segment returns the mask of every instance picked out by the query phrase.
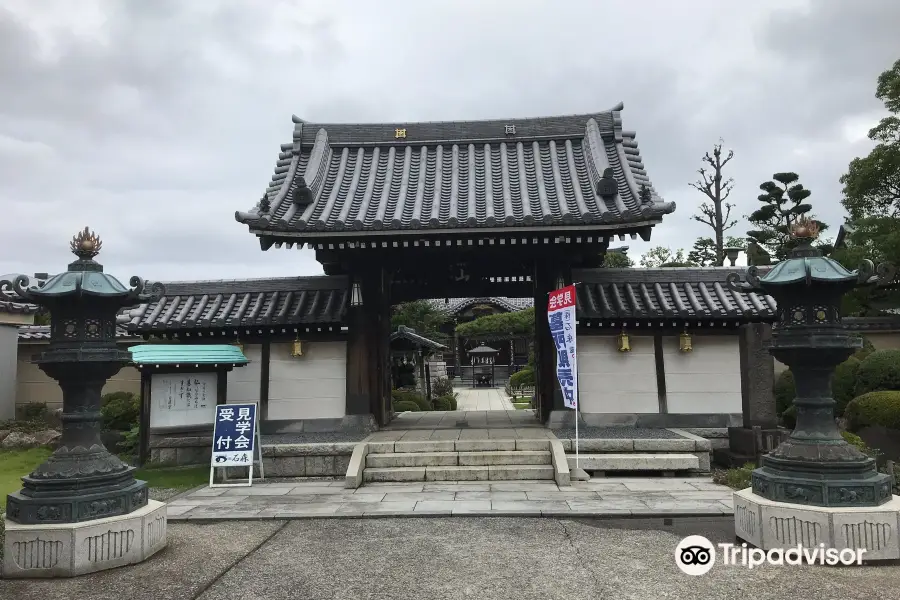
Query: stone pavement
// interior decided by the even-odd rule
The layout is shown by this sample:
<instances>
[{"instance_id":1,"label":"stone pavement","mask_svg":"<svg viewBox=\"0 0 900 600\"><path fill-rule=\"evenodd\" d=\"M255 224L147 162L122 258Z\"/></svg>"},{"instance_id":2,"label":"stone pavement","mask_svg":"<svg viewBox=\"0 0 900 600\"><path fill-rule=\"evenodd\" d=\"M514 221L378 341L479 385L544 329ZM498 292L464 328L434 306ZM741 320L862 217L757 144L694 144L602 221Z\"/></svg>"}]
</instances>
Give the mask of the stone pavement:
<instances>
[{"instance_id":1,"label":"stone pavement","mask_svg":"<svg viewBox=\"0 0 900 600\"><path fill-rule=\"evenodd\" d=\"M514 516L555 517L559 516L624 517L720 516L733 514L730 488L712 483L708 477L680 478L598 478L561 488L551 481L449 482L383 483L365 485L355 490L344 488L344 480L294 481L272 481L239 488L199 488L168 502L168 516L171 522L181 521L271 519L342 518L388 516Z\"/></svg>"},{"instance_id":2,"label":"stone pavement","mask_svg":"<svg viewBox=\"0 0 900 600\"><path fill-rule=\"evenodd\" d=\"M533 410L459 410L455 411L424 411L399 413L388 425L384 427L383 431L408 429L467 428L518 428L527 427L543 429L543 425L536 419Z\"/></svg>"},{"instance_id":3,"label":"stone pavement","mask_svg":"<svg viewBox=\"0 0 900 600\"><path fill-rule=\"evenodd\" d=\"M512 411L516 410L503 390L495 388L459 388L455 390L458 395L457 400L457 410L462 411Z\"/></svg>"},{"instance_id":4,"label":"stone pavement","mask_svg":"<svg viewBox=\"0 0 900 600\"><path fill-rule=\"evenodd\" d=\"M755 600L799 600L895 598L900 587L900 565L850 567L804 566L767 566L751 569L716 564L708 574L697 577L686 576L675 567L674 550L679 540L688 535L701 534L717 544L733 541L733 519L723 517L706 519L619 520L490 518L369 519L195 523L174 523L169 526L168 547L143 564L65 580L0 580L0 598L20 600L333 600L594 600L598 598L653 600L699 600L749 597Z\"/></svg>"}]
</instances>

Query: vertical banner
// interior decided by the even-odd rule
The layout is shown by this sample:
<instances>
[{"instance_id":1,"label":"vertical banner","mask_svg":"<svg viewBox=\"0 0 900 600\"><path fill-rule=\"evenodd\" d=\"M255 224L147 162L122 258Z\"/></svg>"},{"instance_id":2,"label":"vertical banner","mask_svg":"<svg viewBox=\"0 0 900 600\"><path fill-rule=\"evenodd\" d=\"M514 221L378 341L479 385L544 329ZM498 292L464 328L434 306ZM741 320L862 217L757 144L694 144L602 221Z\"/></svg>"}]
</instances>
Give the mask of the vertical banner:
<instances>
[{"instance_id":1,"label":"vertical banner","mask_svg":"<svg viewBox=\"0 0 900 600\"><path fill-rule=\"evenodd\" d=\"M556 349L557 376L563 397L565 406L577 410L578 402L576 340L576 296L575 285L570 285L550 293L548 305L548 318L551 336L554 341Z\"/></svg>"}]
</instances>

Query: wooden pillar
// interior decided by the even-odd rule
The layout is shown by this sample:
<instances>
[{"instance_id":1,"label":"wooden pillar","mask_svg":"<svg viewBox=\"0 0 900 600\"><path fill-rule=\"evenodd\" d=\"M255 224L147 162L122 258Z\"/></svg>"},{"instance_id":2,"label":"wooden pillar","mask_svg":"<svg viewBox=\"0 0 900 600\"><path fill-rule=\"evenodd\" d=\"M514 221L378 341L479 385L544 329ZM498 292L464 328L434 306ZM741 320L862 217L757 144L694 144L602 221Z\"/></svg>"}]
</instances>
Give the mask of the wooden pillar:
<instances>
[{"instance_id":1,"label":"wooden pillar","mask_svg":"<svg viewBox=\"0 0 900 600\"><path fill-rule=\"evenodd\" d=\"M540 259L535 262L534 276L535 338L534 347L536 384L535 389L538 418L545 423L553 410L565 410L563 399L556 376L556 350L554 342L550 335L547 311L549 293L557 288L557 280L561 274L566 277L564 268L554 264L552 260ZM571 281L569 276L564 281Z\"/></svg>"},{"instance_id":2,"label":"wooden pillar","mask_svg":"<svg viewBox=\"0 0 900 600\"><path fill-rule=\"evenodd\" d=\"M374 324L367 313L364 306L348 306L347 317L347 355L346 378L346 404L345 411L347 415L360 415L371 414L375 396L373 387L374 379L371 372L375 367L373 359L371 346L374 335ZM363 289L364 304L366 299L365 289Z\"/></svg>"},{"instance_id":3,"label":"wooden pillar","mask_svg":"<svg viewBox=\"0 0 900 600\"><path fill-rule=\"evenodd\" d=\"M139 417L139 439L138 466L142 467L149 461L150 453L150 432L151 388L151 375L141 368L141 403Z\"/></svg>"},{"instance_id":4,"label":"wooden pillar","mask_svg":"<svg viewBox=\"0 0 900 600\"><path fill-rule=\"evenodd\" d=\"M267 338L262 341L261 348L260 381L259 407L260 413L259 418L261 422L268 421L269 417L269 405L270 365L271 341Z\"/></svg>"}]
</instances>

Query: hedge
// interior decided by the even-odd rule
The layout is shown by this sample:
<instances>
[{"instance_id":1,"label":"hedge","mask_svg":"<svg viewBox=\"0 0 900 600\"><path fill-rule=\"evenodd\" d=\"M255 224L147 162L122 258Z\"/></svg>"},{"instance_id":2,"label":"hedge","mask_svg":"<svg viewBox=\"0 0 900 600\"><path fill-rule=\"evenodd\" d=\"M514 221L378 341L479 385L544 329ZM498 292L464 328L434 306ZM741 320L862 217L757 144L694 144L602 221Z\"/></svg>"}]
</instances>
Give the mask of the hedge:
<instances>
[{"instance_id":1,"label":"hedge","mask_svg":"<svg viewBox=\"0 0 900 600\"><path fill-rule=\"evenodd\" d=\"M118 431L128 431L138 424L140 411L140 397L132 393L122 391L104 394L101 399L101 422L103 430Z\"/></svg>"},{"instance_id":2,"label":"hedge","mask_svg":"<svg viewBox=\"0 0 900 600\"><path fill-rule=\"evenodd\" d=\"M526 367L512 374L509 379L509 385L511 388L532 387L535 385L535 371L530 367Z\"/></svg>"},{"instance_id":3,"label":"hedge","mask_svg":"<svg viewBox=\"0 0 900 600\"><path fill-rule=\"evenodd\" d=\"M840 418L844 413L847 405L857 394L855 390L857 376L861 363L856 357L850 357L844 362L837 366L832 377L832 392L836 403L834 415ZM793 406L793 401L796 395L796 390L794 376L789 369L779 374L773 387L773 393L775 398L777 414L783 418L787 410Z\"/></svg>"},{"instance_id":4,"label":"hedge","mask_svg":"<svg viewBox=\"0 0 900 600\"><path fill-rule=\"evenodd\" d=\"M860 429L867 426L880 426L900 430L900 391L892 390L888 391L876 391L861 395L851 401L848 405L845 415L848 423L848 427L851 431Z\"/></svg>"},{"instance_id":5,"label":"hedge","mask_svg":"<svg viewBox=\"0 0 900 600\"><path fill-rule=\"evenodd\" d=\"M877 391L894 390L900 390L900 350L891 349L889 350L877 350L868 355L861 363L857 372L855 390L857 396Z\"/></svg>"},{"instance_id":6,"label":"hedge","mask_svg":"<svg viewBox=\"0 0 900 600\"><path fill-rule=\"evenodd\" d=\"M392 400L394 404L405 401L415 403L421 411L426 411L433 410L428 400L418 393L413 391L399 390L392 390Z\"/></svg>"},{"instance_id":7,"label":"hedge","mask_svg":"<svg viewBox=\"0 0 900 600\"><path fill-rule=\"evenodd\" d=\"M456 326L456 332L459 337L468 338L505 338L511 335L516 336L525 336L530 337L534 335L534 324L535 316L533 306L524 310L483 316Z\"/></svg>"},{"instance_id":8,"label":"hedge","mask_svg":"<svg viewBox=\"0 0 900 600\"><path fill-rule=\"evenodd\" d=\"M452 411L457 410L457 401L453 394L438 397L433 400L434 410L439 411Z\"/></svg>"},{"instance_id":9,"label":"hedge","mask_svg":"<svg viewBox=\"0 0 900 600\"><path fill-rule=\"evenodd\" d=\"M413 412L419 412L420 408L418 404L412 401L404 400L393 402L393 408L394 412L404 412L408 411Z\"/></svg>"}]
</instances>

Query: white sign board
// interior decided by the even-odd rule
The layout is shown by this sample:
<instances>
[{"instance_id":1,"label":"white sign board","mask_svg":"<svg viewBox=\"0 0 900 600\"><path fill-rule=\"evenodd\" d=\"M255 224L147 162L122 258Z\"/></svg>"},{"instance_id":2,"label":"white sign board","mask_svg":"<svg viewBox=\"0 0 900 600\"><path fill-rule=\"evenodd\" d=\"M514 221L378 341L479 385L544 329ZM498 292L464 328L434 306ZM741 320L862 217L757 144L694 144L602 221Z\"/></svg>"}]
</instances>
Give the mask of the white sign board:
<instances>
[{"instance_id":1,"label":"white sign board","mask_svg":"<svg viewBox=\"0 0 900 600\"><path fill-rule=\"evenodd\" d=\"M214 373L175 373L171 374L151 374L150 428L201 425L210 425L214 423L217 400L217 385L218 375Z\"/></svg>"}]
</instances>

